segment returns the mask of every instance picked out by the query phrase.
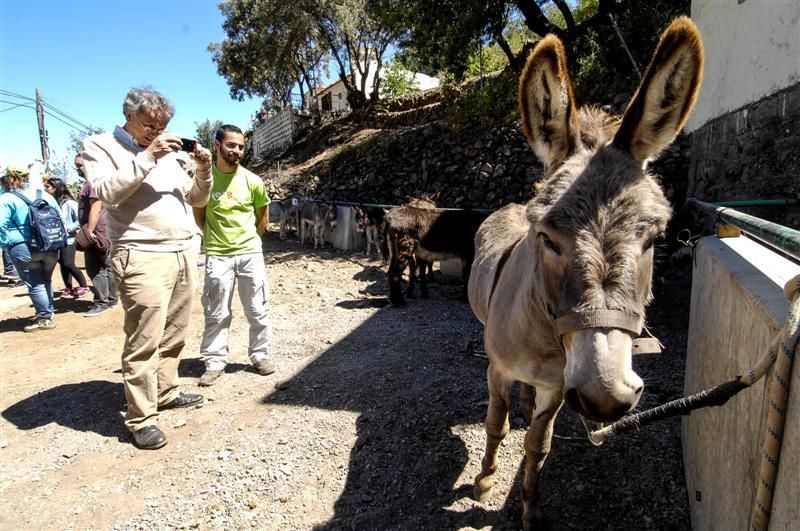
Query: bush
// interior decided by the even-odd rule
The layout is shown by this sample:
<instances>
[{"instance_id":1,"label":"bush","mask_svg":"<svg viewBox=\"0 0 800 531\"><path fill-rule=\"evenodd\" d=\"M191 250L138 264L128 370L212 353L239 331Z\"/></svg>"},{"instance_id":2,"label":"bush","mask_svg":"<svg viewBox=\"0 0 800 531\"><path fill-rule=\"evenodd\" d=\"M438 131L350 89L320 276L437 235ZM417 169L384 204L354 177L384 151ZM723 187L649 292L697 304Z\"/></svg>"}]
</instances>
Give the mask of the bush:
<instances>
[{"instance_id":1,"label":"bush","mask_svg":"<svg viewBox=\"0 0 800 531\"><path fill-rule=\"evenodd\" d=\"M486 129L506 124L519 118L517 101L518 87L517 76L509 70L505 70L498 75L484 77L482 88L480 81L473 81L471 85L461 93L453 103L448 114L448 123L451 130L456 133L471 129Z\"/></svg>"}]
</instances>

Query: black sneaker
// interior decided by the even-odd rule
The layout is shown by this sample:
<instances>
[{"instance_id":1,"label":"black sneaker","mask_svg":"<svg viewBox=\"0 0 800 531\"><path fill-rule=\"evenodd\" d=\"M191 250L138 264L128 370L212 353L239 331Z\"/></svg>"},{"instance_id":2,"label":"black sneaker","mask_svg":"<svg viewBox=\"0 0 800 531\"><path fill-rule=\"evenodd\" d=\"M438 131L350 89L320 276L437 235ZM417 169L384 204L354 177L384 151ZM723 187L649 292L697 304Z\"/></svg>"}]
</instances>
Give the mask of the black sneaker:
<instances>
[{"instance_id":1,"label":"black sneaker","mask_svg":"<svg viewBox=\"0 0 800 531\"><path fill-rule=\"evenodd\" d=\"M202 404L204 399L202 395L179 392L179 394L171 401L163 405L158 406L157 410L161 411L178 408L182 408L194 406Z\"/></svg>"},{"instance_id":2,"label":"black sneaker","mask_svg":"<svg viewBox=\"0 0 800 531\"><path fill-rule=\"evenodd\" d=\"M167 439L161 430L156 425L151 425L132 432L134 445L140 449L153 450L160 448L167 444Z\"/></svg>"},{"instance_id":3,"label":"black sneaker","mask_svg":"<svg viewBox=\"0 0 800 531\"><path fill-rule=\"evenodd\" d=\"M84 317L92 317L97 316L110 310L111 309L108 305L102 304L95 304L91 309L84 313Z\"/></svg>"}]
</instances>

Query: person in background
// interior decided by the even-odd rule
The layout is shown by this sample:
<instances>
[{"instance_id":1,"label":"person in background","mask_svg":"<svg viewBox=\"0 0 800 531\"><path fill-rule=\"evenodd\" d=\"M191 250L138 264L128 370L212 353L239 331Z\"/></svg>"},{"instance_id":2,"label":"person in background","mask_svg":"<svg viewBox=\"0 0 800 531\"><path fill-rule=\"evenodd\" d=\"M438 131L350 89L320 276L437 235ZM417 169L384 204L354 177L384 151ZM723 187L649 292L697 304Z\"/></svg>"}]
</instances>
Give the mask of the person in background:
<instances>
[{"instance_id":1,"label":"person in background","mask_svg":"<svg viewBox=\"0 0 800 531\"><path fill-rule=\"evenodd\" d=\"M59 204L67 233L67 245L61 249L58 260L61 276L66 289L60 294L62 299L80 298L89 292L85 277L75 263L76 248L75 243L75 235L80 227L78 213L78 204L64 181L60 179L50 177L45 184L45 190L53 196ZM79 286L74 289L72 285L72 277L78 282Z\"/></svg>"},{"instance_id":2,"label":"person in background","mask_svg":"<svg viewBox=\"0 0 800 531\"><path fill-rule=\"evenodd\" d=\"M8 287L21 287L25 284L20 280L19 275L15 268L7 249L2 247L3 275L3 279L7 284ZM0 195L2 195L7 185L7 179L5 175L1 175L0 178Z\"/></svg>"},{"instance_id":3,"label":"person in background","mask_svg":"<svg viewBox=\"0 0 800 531\"><path fill-rule=\"evenodd\" d=\"M189 177L178 161L176 153L182 146L181 137L164 131L176 111L168 99L151 87L130 89L122 105L125 123L111 132L90 136L84 140L82 157L86 178L105 207L111 245L111 263L124 312L125 343L122 354L123 382L128 405L125 422L132 435L134 444L141 449L159 449L167 443L166 435L155 425L160 410L200 405L204 399L201 395L184 393L179 390L178 367L189 325L197 275L192 207L203 207L208 200L211 184L211 153L196 142L192 156L196 162L195 178Z\"/></svg>"},{"instance_id":4,"label":"person in background","mask_svg":"<svg viewBox=\"0 0 800 531\"><path fill-rule=\"evenodd\" d=\"M213 178L212 192L205 209L195 209L195 219L203 230L206 254L205 277L202 299L204 309L205 327L200 351L207 368L197 383L201 386L210 386L221 376L228 361L228 334L231 321L231 306L234 288L237 283L239 296L249 324L249 358L260 375L270 375L276 370L269 360L270 325L267 304L269 292L263 258L261 237L268 223L268 205L270 201L263 180L239 164L244 150L244 136L239 127L224 125L215 133L216 162L212 170Z\"/></svg>"},{"instance_id":5,"label":"person in background","mask_svg":"<svg viewBox=\"0 0 800 531\"><path fill-rule=\"evenodd\" d=\"M95 243L84 249L84 259L86 271L91 280L94 290L93 306L85 313L83 317L95 317L108 311L118 304L118 292L111 265L110 249L100 247ZM84 177L85 181L79 193L79 222L81 227L96 243L98 239L107 239L108 235L105 209L89 181L85 179L84 164L82 157L77 155L74 162L76 170L80 177Z\"/></svg>"},{"instance_id":6,"label":"person in background","mask_svg":"<svg viewBox=\"0 0 800 531\"><path fill-rule=\"evenodd\" d=\"M4 192L0 197L0 246L8 251L16 269L26 286L35 310L35 315L31 323L23 328L26 333L56 328L53 319L54 312L51 279L60 251L54 250L44 252L32 249L30 243L33 236L30 229L30 212L27 203L12 192L20 193L31 201L43 199L55 208L59 209L58 202L48 193L40 189L34 189L30 184L28 167L20 165L11 164L6 168Z\"/></svg>"}]
</instances>

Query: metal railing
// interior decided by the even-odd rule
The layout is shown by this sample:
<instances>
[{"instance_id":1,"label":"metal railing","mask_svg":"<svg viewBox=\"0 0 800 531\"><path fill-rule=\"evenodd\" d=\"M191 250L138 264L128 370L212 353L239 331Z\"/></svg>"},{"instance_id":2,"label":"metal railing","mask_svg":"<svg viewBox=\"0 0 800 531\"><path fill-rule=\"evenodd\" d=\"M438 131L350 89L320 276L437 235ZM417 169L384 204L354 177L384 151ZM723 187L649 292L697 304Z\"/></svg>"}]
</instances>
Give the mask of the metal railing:
<instances>
[{"instance_id":1,"label":"metal railing","mask_svg":"<svg viewBox=\"0 0 800 531\"><path fill-rule=\"evenodd\" d=\"M719 206L692 198L688 200L689 208L708 215L714 216L720 222L734 226L750 236L776 249L800 262L800 231L771 222L724 206Z\"/></svg>"}]
</instances>

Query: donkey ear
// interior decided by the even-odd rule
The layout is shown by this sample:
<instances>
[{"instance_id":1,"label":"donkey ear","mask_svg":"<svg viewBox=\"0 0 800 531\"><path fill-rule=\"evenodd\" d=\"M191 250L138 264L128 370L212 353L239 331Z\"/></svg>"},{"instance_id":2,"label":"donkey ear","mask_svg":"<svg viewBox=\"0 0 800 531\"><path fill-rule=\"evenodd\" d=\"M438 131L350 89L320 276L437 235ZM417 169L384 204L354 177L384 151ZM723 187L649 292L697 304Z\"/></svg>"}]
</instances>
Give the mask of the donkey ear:
<instances>
[{"instance_id":1,"label":"donkey ear","mask_svg":"<svg viewBox=\"0 0 800 531\"><path fill-rule=\"evenodd\" d=\"M540 41L529 58L520 79L520 102L523 133L534 152L544 165L546 173L560 165L576 148L580 141L580 130L578 117L566 64L566 54L562 42L553 35L549 35Z\"/></svg>"},{"instance_id":2,"label":"donkey ear","mask_svg":"<svg viewBox=\"0 0 800 531\"><path fill-rule=\"evenodd\" d=\"M614 145L628 152L639 162L643 164L671 143L685 123L695 103L702 77L704 54L702 41L699 31L693 22L686 17L680 17L673 22L664 33L636 93L625 112L619 129L613 141Z\"/></svg>"}]
</instances>

